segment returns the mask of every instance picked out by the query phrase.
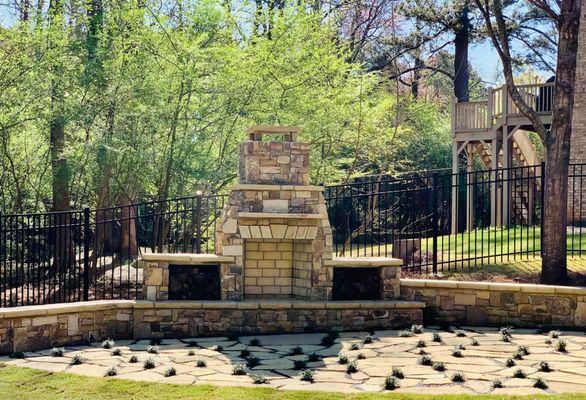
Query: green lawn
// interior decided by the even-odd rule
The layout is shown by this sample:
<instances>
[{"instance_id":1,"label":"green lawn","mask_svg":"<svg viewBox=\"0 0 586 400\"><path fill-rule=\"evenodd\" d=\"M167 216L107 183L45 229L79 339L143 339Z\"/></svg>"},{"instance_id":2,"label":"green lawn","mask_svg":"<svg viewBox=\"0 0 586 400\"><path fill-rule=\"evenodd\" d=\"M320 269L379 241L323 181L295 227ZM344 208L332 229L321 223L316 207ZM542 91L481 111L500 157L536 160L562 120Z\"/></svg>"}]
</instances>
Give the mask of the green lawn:
<instances>
[{"instance_id":1,"label":"green lawn","mask_svg":"<svg viewBox=\"0 0 586 400\"><path fill-rule=\"evenodd\" d=\"M586 394L512 396L480 395L444 395L434 396L433 393L416 395L394 393L376 394L349 394L314 392L282 391L266 388L216 387L208 385L198 385L192 386L135 382L111 378L90 378L61 373L52 373L23 368L0 365L0 398L9 400L82 399L100 400L105 399L127 400L134 399L181 400L185 399L196 400L247 400L251 399L270 400L343 400L406 399L516 399L538 399L542 398L573 399L586 399Z\"/></svg>"}]
</instances>

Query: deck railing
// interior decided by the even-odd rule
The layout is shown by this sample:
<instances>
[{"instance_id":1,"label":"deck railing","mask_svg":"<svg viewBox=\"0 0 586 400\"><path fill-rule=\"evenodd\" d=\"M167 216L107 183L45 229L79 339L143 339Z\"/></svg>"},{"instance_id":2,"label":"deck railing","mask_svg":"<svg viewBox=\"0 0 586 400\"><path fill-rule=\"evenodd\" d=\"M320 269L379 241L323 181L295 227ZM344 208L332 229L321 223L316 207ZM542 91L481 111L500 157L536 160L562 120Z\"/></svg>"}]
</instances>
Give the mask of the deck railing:
<instances>
[{"instance_id":1,"label":"deck railing","mask_svg":"<svg viewBox=\"0 0 586 400\"><path fill-rule=\"evenodd\" d=\"M488 97L488 101L455 102L453 109L453 126L454 132L470 132L486 130L490 130L494 126L499 124L502 119L508 116L518 116L522 114L509 94L506 85L497 88L489 89ZM551 83L544 83L521 85L517 86L518 91L525 102L532 107L540 114L544 115L551 114L553 107L554 82Z\"/></svg>"}]
</instances>

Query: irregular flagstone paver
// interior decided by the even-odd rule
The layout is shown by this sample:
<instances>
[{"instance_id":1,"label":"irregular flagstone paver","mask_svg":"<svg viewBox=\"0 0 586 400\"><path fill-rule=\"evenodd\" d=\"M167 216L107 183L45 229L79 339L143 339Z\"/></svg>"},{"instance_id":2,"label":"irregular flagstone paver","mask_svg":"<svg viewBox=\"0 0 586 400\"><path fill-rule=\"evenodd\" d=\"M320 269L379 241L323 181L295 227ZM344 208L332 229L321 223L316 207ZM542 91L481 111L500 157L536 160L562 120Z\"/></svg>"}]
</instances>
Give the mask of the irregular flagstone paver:
<instances>
[{"instance_id":1,"label":"irregular flagstone paver","mask_svg":"<svg viewBox=\"0 0 586 400\"><path fill-rule=\"evenodd\" d=\"M548 335L530 330L514 330L510 342L502 342L499 330L494 328L465 328L466 337L458 337L454 327L451 332L427 329L423 333L405 337L398 336L401 331L393 330L376 332L371 343L363 343L368 332L350 332L340 333L330 348L321 344L325 334L297 334L242 337L235 341L224 338L194 338L179 340L160 340L158 354L146 353L151 340L129 341L116 341L115 345L123 354L119 356L112 356L112 349L103 349L101 341L85 346L73 346L65 348L63 357L54 357L51 350L26 353L24 359L0 357L0 362L54 372L65 372L89 376L103 376L109 368L115 367L119 378L165 383L254 386L252 374L262 374L268 381L267 386L282 389L353 392L382 392L385 377L390 374L393 366L400 368L406 377L398 380L399 392L414 393L455 394L459 393L528 394L574 392L586 392L586 334L578 332L565 332L547 344ZM426 354L435 362L443 362L446 370L439 372L428 366L418 365L421 354ZM530 351L511 368L504 363L518 351L519 346L526 346ZM338 363L340 354L357 363L358 372L347 374L348 365ZM302 367L314 369L314 383L300 381ZM549 387L546 391L532 387L537 377L545 379ZM568 352L557 352L554 345L558 339L566 340ZM452 384L451 377L457 371L465 375L463 384ZM235 364L243 364L248 375L232 375ZM537 371L540 361L547 361L554 371L548 372ZM464 346L463 357L453 357L452 352L457 344ZM152 358L155 362L155 369L144 369L143 362ZM524 379L512 377L517 369L521 369L528 375ZM80 365L69 365L76 354L85 361ZM246 366L252 356L261 363L251 368ZM177 375L165 377L165 371L172 366ZM439 332L442 343L433 342L433 332ZM495 389L492 384L497 378L505 387ZM303 354L291 355L292 349L300 346ZM322 359L310 362L308 358L313 352ZM202 368L196 366L196 360L204 360L207 365ZM129 363L132 356L139 358L137 363ZM254 339L258 339L257 347L249 345ZM419 341L425 341L424 346L418 347ZM479 344L474 347L472 337ZM358 359L360 353L367 358Z\"/></svg>"}]
</instances>

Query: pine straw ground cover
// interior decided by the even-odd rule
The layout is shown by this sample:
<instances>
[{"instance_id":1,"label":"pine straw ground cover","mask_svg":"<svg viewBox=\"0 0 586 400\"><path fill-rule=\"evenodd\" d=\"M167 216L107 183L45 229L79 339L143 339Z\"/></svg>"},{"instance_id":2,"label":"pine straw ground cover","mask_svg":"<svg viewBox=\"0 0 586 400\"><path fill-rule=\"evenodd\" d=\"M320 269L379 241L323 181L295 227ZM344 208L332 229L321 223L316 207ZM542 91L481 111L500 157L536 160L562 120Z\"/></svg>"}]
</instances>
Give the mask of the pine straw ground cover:
<instances>
[{"instance_id":1,"label":"pine straw ground cover","mask_svg":"<svg viewBox=\"0 0 586 400\"><path fill-rule=\"evenodd\" d=\"M279 391L267 388L220 387L208 385L189 386L157 383L138 382L116 379L86 377L63 373L53 373L24 368L0 365L0 388L1 398L18 400L89 399L95 400L108 399L126 400L131 399L188 400L217 400L230 399L247 400L252 399L267 400L355 400L394 399L467 399L472 398L476 400L485 399L497 400L504 399L540 399L551 398L572 400L577 399L586 399L586 395L574 394L550 395L514 396L482 395L439 395L427 394L419 395L392 393L374 394L350 394L319 392Z\"/></svg>"}]
</instances>

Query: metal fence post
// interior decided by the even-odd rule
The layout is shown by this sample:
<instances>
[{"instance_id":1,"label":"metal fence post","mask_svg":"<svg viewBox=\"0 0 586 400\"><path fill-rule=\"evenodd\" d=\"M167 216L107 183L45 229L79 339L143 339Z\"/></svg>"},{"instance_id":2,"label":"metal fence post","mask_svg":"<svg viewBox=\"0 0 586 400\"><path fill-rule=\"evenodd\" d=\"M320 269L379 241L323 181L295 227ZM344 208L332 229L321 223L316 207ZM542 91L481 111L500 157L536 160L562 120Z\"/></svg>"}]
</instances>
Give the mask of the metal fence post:
<instances>
[{"instance_id":1,"label":"metal fence post","mask_svg":"<svg viewBox=\"0 0 586 400\"><path fill-rule=\"evenodd\" d=\"M201 216L202 208L202 193L198 191L196 194L196 252L197 254L201 253L202 231L201 227L202 215Z\"/></svg>"},{"instance_id":2,"label":"metal fence post","mask_svg":"<svg viewBox=\"0 0 586 400\"><path fill-rule=\"evenodd\" d=\"M545 211L544 207L545 193L545 180L546 166L544 161L542 161L541 166L541 174L540 178L541 184L541 194L540 223L540 256L543 257L543 230Z\"/></svg>"},{"instance_id":3,"label":"metal fence post","mask_svg":"<svg viewBox=\"0 0 586 400\"><path fill-rule=\"evenodd\" d=\"M89 208L85 208L84 211L84 243L83 247L84 251L83 260L84 265L83 280L83 300L88 302L89 298L89 258L90 236L90 212Z\"/></svg>"},{"instance_id":4,"label":"metal fence post","mask_svg":"<svg viewBox=\"0 0 586 400\"><path fill-rule=\"evenodd\" d=\"M433 250L432 257L432 262L433 274L437 273L437 254L438 250L437 246L438 230L438 183L439 179L437 172L432 174L432 234L433 232L432 245Z\"/></svg>"}]
</instances>

